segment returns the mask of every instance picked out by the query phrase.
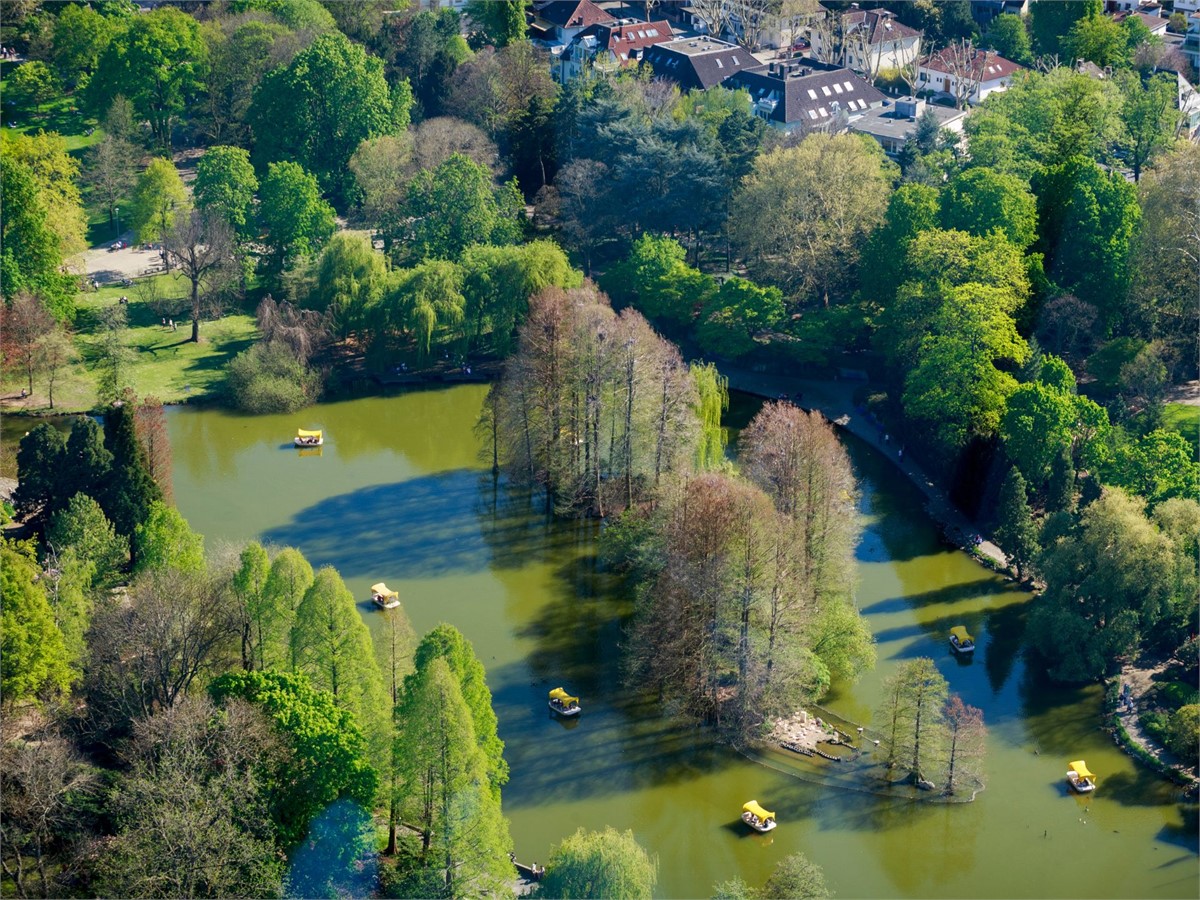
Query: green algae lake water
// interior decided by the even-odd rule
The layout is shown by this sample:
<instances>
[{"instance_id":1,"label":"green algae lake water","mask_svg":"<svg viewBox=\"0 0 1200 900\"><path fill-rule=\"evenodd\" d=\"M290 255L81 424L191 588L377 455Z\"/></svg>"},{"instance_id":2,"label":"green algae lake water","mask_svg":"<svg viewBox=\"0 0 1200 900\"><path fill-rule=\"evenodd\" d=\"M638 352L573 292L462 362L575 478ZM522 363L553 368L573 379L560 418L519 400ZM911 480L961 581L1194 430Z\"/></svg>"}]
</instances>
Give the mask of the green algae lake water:
<instances>
[{"instance_id":1,"label":"green algae lake water","mask_svg":"<svg viewBox=\"0 0 1200 900\"><path fill-rule=\"evenodd\" d=\"M487 388L468 385L323 404L295 416L243 417L211 409L179 408L169 412L177 506L210 543L253 539L298 546L315 565L333 564L362 599L379 579L398 591L418 634L445 620L462 629L485 664L512 775L503 797L519 860L545 862L551 845L580 826L629 828L660 860L660 897L708 897L713 883L737 876L759 885L783 856L801 850L822 867L837 897L1197 897L1199 872L1195 806L1181 806L1176 789L1132 763L1099 728L1100 688L1057 689L1040 682L1025 664L1022 649L1027 596L940 541L917 492L886 459L855 441L848 443L862 490L863 537L857 552L858 600L878 640L879 665L856 685L842 686L824 705L853 721L868 721L884 677L906 658L929 655L964 700L983 709L989 732L986 789L973 804L923 804L815 783L754 763L713 742L703 729L683 727L624 695L619 678L620 641L630 602L595 562L597 523L550 521L537 501L493 483L473 429ZM547 716L545 692L561 683L581 696L585 710L580 719L562 723ZM780 825L770 836L750 834L737 819L743 802L755 797L777 813ZM1099 776L1099 789L1086 800L1066 793L1065 763L1082 756ZM973 663L961 664L947 652L946 632L965 623L979 642ZM320 456L301 456L290 444L297 426L324 428L327 441ZM359 608L369 624L380 617L365 601ZM749 402L743 397L734 412L744 425Z\"/></svg>"}]
</instances>

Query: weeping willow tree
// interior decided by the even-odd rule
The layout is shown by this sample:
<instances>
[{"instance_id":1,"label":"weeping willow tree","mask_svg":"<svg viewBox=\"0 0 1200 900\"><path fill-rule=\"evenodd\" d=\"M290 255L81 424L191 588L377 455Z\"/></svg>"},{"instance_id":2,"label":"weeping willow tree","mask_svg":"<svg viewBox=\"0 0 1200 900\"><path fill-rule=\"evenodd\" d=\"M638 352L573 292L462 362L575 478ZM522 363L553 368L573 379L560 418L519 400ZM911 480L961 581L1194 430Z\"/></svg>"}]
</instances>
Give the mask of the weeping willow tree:
<instances>
[{"instance_id":1,"label":"weeping willow tree","mask_svg":"<svg viewBox=\"0 0 1200 900\"><path fill-rule=\"evenodd\" d=\"M726 437L722 422L722 415L729 407L728 379L720 374L713 363L695 363L690 366L692 380L696 387L698 399L695 409L699 423L700 433L697 443L696 468L702 471L716 468L724 459Z\"/></svg>"}]
</instances>

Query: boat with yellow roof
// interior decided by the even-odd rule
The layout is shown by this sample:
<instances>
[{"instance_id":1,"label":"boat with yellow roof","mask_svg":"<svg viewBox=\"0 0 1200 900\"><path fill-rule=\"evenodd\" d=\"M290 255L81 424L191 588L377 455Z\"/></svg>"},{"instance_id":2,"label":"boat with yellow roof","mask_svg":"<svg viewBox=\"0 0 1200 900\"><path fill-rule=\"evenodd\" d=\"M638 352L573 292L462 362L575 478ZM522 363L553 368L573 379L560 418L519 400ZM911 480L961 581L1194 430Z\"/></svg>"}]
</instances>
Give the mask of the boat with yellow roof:
<instances>
[{"instance_id":1,"label":"boat with yellow roof","mask_svg":"<svg viewBox=\"0 0 1200 900\"><path fill-rule=\"evenodd\" d=\"M1088 770L1085 760L1078 760L1069 763L1066 779L1071 788L1080 793L1089 793L1095 790L1096 784L1096 776Z\"/></svg>"},{"instance_id":2,"label":"boat with yellow roof","mask_svg":"<svg viewBox=\"0 0 1200 900\"><path fill-rule=\"evenodd\" d=\"M320 430L310 430L298 429L294 441L294 445L301 448L312 447L317 447L323 445L323 432Z\"/></svg>"},{"instance_id":3,"label":"boat with yellow roof","mask_svg":"<svg viewBox=\"0 0 1200 900\"><path fill-rule=\"evenodd\" d=\"M581 711L578 697L571 696L561 687L557 687L549 692L548 704L550 709L560 715L570 717L578 715Z\"/></svg>"},{"instance_id":4,"label":"boat with yellow roof","mask_svg":"<svg viewBox=\"0 0 1200 900\"><path fill-rule=\"evenodd\" d=\"M973 653L975 649L975 645L973 637L968 633L966 628L962 625L953 627L950 631L949 642L953 651L962 655Z\"/></svg>"},{"instance_id":5,"label":"boat with yellow roof","mask_svg":"<svg viewBox=\"0 0 1200 900\"><path fill-rule=\"evenodd\" d=\"M742 820L753 829L761 833L767 833L776 828L777 824L774 812L765 810L755 799L744 804L741 816Z\"/></svg>"},{"instance_id":6,"label":"boat with yellow roof","mask_svg":"<svg viewBox=\"0 0 1200 900\"><path fill-rule=\"evenodd\" d=\"M398 592L388 589L385 583L380 582L371 587L371 599L375 604L384 609L391 609L400 606L400 601Z\"/></svg>"}]
</instances>

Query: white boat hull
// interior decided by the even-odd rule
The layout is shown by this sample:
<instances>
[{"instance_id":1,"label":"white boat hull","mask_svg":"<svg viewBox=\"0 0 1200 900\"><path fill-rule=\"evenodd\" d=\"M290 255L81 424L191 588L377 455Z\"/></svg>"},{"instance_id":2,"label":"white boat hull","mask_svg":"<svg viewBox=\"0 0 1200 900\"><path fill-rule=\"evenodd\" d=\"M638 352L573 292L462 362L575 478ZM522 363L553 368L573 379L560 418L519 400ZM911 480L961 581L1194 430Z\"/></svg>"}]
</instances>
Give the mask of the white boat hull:
<instances>
[{"instance_id":1,"label":"white boat hull","mask_svg":"<svg viewBox=\"0 0 1200 900\"><path fill-rule=\"evenodd\" d=\"M388 601L384 601L380 598L376 597L372 597L372 601L378 606L383 609L392 609L400 606L401 604L400 600L396 599Z\"/></svg>"},{"instance_id":2,"label":"white boat hull","mask_svg":"<svg viewBox=\"0 0 1200 900\"><path fill-rule=\"evenodd\" d=\"M951 649L955 652L964 655L973 653L975 649L974 643L969 643L961 645L951 637L950 642Z\"/></svg>"},{"instance_id":3,"label":"white boat hull","mask_svg":"<svg viewBox=\"0 0 1200 900\"><path fill-rule=\"evenodd\" d=\"M1070 787L1078 793L1089 793L1095 791L1095 783L1078 777L1072 773L1067 775L1067 780Z\"/></svg>"},{"instance_id":4,"label":"white boat hull","mask_svg":"<svg viewBox=\"0 0 1200 900\"><path fill-rule=\"evenodd\" d=\"M294 445L299 448L305 448L318 447L323 445L323 438L313 441L304 441L299 438L294 438Z\"/></svg>"},{"instance_id":5,"label":"white boat hull","mask_svg":"<svg viewBox=\"0 0 1200 900\"><path fill-rule=\"evenodd\" d=\"M743 813L741 819L751 828L761 833L767 833L775 829L777 825L776 821L772 819L765 822L760 821L756 822L751 819L749 813Z\"/></svg>"},{"instance_id":6,"label":"white boat hull","mask_svg":"<svg viewBox=\"0 0 1200 900\"><path fill-rule=\"evenodd\" d=\"M578 715L583 709L579 706L568 708L564 707L554 701L549 701L548 706L553 712L566 717L572 717Z\"/></svg>"}]
</instances>

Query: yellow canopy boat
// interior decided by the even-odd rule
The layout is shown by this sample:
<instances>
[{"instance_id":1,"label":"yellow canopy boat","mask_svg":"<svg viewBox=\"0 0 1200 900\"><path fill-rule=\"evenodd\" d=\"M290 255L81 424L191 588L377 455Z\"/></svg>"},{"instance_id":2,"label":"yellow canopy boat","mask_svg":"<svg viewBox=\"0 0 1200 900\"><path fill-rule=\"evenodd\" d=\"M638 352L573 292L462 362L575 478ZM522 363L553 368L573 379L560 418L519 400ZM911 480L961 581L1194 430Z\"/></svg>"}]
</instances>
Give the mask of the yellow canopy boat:
<instances>
[{"instance_id":1,"label":"yellow canopy boat","mask_svg":"<svg viewBox=\"0 0 1200 900\"><path fill-rule=\"evenodd\" d=\"M973 652L975 648L974 639L968 632L964 626L956 626L950 629L950 644L952 649L956 652L964 654Z\"/></svg>"},{"instance_id":2,"label":"yellow canopy boat","mask_svg":"<svg viewBox=\"0 0 1200 900\"><path fill-rule=\"evenodd\" d=\"M1096 776L1088 770L1085 761L1077 760L1069 763L1068 770L1066 777L1070 786L1079 793L1087 793L1095 790L1096 784Z\"/></svg>"},{"instance_id":3,"label":"yellow canopy boat","mask_svg":"<svg viewBox=\"0 0 1200 900\"><path fill-rule=\"evenodd\" d=\"M549 699L548 704L551 710L561 715L568 716L578 715L581 711L578 697L570 696L561 686L549 691Z\"/></svg>"},{"instance_id":4,"label":"yellow canopy boat","mask_svg":"<svg viewBox=\"0 0 1200 900\"><path fill-rule=\"evenodd\" d=\"M400 605L400 601L398 592L387 589L386 584L381 582L376 584L371 587L372 597L370 599L382 608L387 609L395 608Z\"/></svg>"},{"instance_id":5,"label":"yellow canopy boat","mask_svg":"<svg viewBox=\"0 0 1200 900\"><path fill-rule=\"evenodd\" d=\"M764 833L771 831L776 827L775 813L764 809L755 799L744 804L741 818L748 825L757 831Z\"/></svg>"},{"instance_id":6,"label":"yellow canopy boat","mask_svg":"<svg viewBox=\"0 0 1200 900\"><path fill-rule=\"evenodd\" d=\"M300 447L306 447L321 446L323 443L323 432L320 430L311 430L298 429L294 442L295 446Z\"/></svg>"}]
</instances>

